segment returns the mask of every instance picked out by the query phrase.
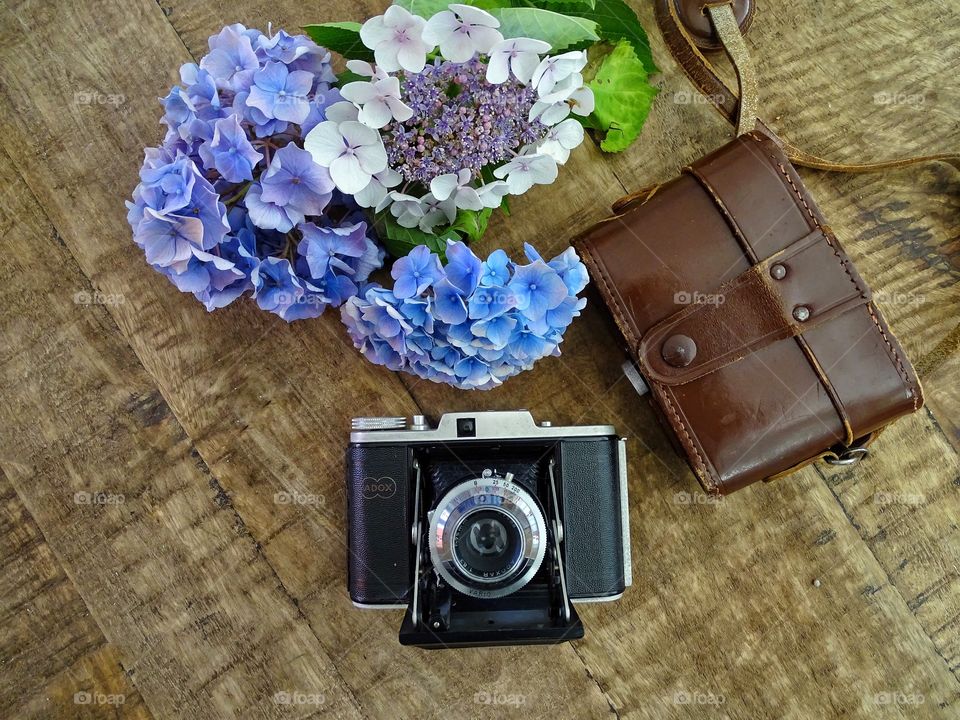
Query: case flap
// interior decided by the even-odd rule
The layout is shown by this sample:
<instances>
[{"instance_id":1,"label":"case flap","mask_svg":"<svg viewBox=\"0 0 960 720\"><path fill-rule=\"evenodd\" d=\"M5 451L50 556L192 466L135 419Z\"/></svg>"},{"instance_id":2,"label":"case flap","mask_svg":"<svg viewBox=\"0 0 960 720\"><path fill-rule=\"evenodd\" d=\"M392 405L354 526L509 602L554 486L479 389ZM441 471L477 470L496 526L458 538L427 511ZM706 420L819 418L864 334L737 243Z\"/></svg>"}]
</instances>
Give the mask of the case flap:
<instances>
[{"instance_id":1,"label":"case flap","mask_svg":"<svg viewBox=\"0 0 960 720\"><path fill-rule=\"evenodd\" d=\"M796 467L833 448L845 446L921 406L923 394L915 372L870 297L870 293L776 141L759 130L739 137L687 168L681 176L632 200L622 213L588 230L576 243L656 401L704 488L725 493Z\"/></svg>"},{"instance_id":2,"label":"case flap","mask_svg":"<svg viewBox=\"0 0 960 720\"><path fill-rule=\"evenodd\" d=\"M809 234L724 284L716 292L702 297L652 327L644 336L636 353L644 370L651 379L671 385L688 382L743 358L746 353L782 339L799 335L851 308L871 301L869 291L843 252L835 252L835 244L828 241L825 228L818 228Z\"/></svg>"}]
</instances>

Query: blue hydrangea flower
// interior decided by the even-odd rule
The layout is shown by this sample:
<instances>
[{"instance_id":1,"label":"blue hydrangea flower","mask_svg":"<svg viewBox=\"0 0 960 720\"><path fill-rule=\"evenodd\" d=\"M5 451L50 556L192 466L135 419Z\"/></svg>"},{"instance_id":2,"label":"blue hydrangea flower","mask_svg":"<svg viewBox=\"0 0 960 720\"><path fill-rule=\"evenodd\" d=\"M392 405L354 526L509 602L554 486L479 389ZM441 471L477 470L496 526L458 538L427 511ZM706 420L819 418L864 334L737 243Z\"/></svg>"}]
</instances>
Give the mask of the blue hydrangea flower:
<instances>
[{"instance_id":1,"label":"blue hydrangea flower","mask_svg":"<svg viewBox=\"0 0 960 720\"><path fill-rule=\"evenodd\" d=\"M466 297L462 291L446 277L434 284L434 316L443 322L453 325L460 324L466 320L468 313Z\"/></svg>"},{"instance_id":2,"label":"blue hydrangea flower","mask_svg":"<svg viewBox=\"0 0 960 720\"><path fill-rule=\"evenodd\" d=\"M306 215L320 215L331 198L334 185L326 169L314 162L310 153L291 143L276 152L268 168L260 178L262 201L285 208L290 218L300 218L296 221L301 223Z\"/></svg>"},{"instance_id":3,"label":"blue hydrangea flower","mask_svg":"<svg viewBox=\"0 0 960 720\"><path fill-rule=\"evenodd\" d=\"M570 278L571 287L576 287L584 267L572 249L546 263L539 255L529 256L530 266L515 266L503 252L496 252L482 265L469 248L457 248L439 276L424 282L422 269L431 269L433 254L421 245L412 261L402 257L393 292L372 283L341 306L341 317L354 344L370 361L423 378L467 389L489 389L499 386L506 379L532 367L538 359L558 354L564 331L587 303L569 290L561 275ZM473 289L467 293L451 280L451 267L458 282Z\"/></svg>"},{"instance_id":4,"label":"blue hydrangea flower","mask_svg":"<svg viewBox=\"0 0 960 720\"><path fill-rule=\"evenodd\" d=\"M396 260L391 270L391 275L394 279L394 294L401 299L408 298L421 294L444 275L438 256L430 251L426 246L420 245L415 248L406 256Z\"/></svg>"},{"instance_id":5,"label":"blue hydrangea flower","mask_svg":"<svg viewBox=\"0 0 960 720\"><path fill-rule=\"evenodd\" d=\"M516 299L512 292L505 287L499 286L479 286L469 298L469 318L477 319L493 318L499 316L516 306Z\"/></svg>"},{"instance_id":6,"label":"blue hydrangea flower","mask_svg":"<svg viewBox=\"0 0 960 720\"><path fill-rule=\"evenodd\" d=\"M481 274L481 260L462 242L455 242L449 241L446 253L448 262L446 268L447 279L465 295L472 293L479 283Z\"/></svg>"},{"instance_id":7,"label":"blue hydrangea flower","mask_svg":"<svg viewBox=\"0 0 960 720\"><path fill-rule=\"evenodd\" d=\"M588 272L585 265L580 260L574 249L570 247L548 263L561 277L571 294L575 295L580 293L585 288L589 281ZM543 259L539 254L529 243L524 243L526 257L532 262Z\"/></svg>"},{"instance_id":8,"label":"blue hydrangea flower","mask_svg":"<svg viewBox=\"0 0 960 720\"><path fill-rule=\"evenodd\" d=\"M141 170L140 175L143 185L158 191L151 207L159 216L179 211L189 203L192 196L194 185L203 178L196 165L188 156L180 155L173 162L152 166L144 166Z\"/></svg>"},{"instance_id":9,"label":"blue hydrangea flower","mask_svg":"<svg viewBox=\"0 0 960 720\"><path fill-rule=\"evenodd\" d=\"M510 261L508 255L502 249L498 249L489 255L488 259L483 263L481 273L480 284L484 286L503 286L507 284L510 276Z\"/></svg>"},{"instance_id":10,"label":"blue hydrangea flower","mask_svg":"<svg viewBox=\"0 0 960 720\"><path fill-rule=\"evenodd\" d=\"M311 101L308 114L306 118L301 124L301 133L304 138L321 122L327 119L326 113L326 109L332 105L343 100L337 87L326 90L317 92L315 98Z\"/></svg>"},{"instance_id":11,"label":"blue hydrangea flower","mask_svg":"<svg viewBox=\"0 0 960 720\"><path fill-rule=\"evenodd\" d=\"M540 259L530 264L517 267L508 287L515 296L516 306L528 318L535 319L542 317L547 311L556 307L568 294L567 287L557 272Z\"/></svg>"},{"instance_id":12,"label":"blue hydrangea flower","mask_svg":"<svg viewBox=\"0 0 960 720\"><path fill-rule=\"evenodd\" d=\"M474 334L489 341L493 349L503 349L511 339L514 330L518 324L518 319L507 315L500 315L486 320L481 320L473 323L470 328Z\"/></svg>"},{"instance_id":13,"label":"blue hydrangea flower","mask_svg":"<svg viewBox=\"0 0 960 720\"><path fill-rule=\"evenodd\" d=\"M161 146L146 149L139 183L126 209L135 243L144 250L147 261L181 291L193 294L209 311L224 306L242 296L251 296L261 308L290 320L319 316L328 306L341 307L384 261L385 252L354 200L335 191L328 174L302 148L304 134L326 118L326 108L342 99L331 83L336 81L329 52L304 36L280 32L270 35L233 23L209 39L209 54L180 68L180 83L161 100L167 131ZM368 342L370 355L392 363L389 346L379 341ZM429 341L430 330L409 338L410 348Z\"/></svg>"},{"instance_id":14,"label":"blue hydrangea flower","mask_svg":"<svg viewBox=\"0 0 960 720\"><path fill-rule=\"evenodd\" d=\"M267 118L295 123L299 123L306 119L309 112L308 96L314 81L314 76L309 72L298 70L291 71L282 62L269 62L253 74L253 81L247 101L248 105L260 111Z\"/></svg>"},{"instance_id":15,"label":"blue hydrangea flower","mask_svg":"<svg viewBox=\"0 0 960 720\"><path fill-rule=\"evenodd\" d=\"M252 184L245 193L244 203L252 221L257 227L267 230L275 230L282 233L287 233L298 223L303 222L304 217L291 206L287 207L266 201L262 199L263 187L258 181Z\"/></svg>"},{"instance_id":16,"label":"blue hydrangea flower","mask_svg":"<svg viewBox=\"0 0 960 720\"><path fill-rule=\"evenodd\" d=\"M429 334L433 334L434 326L433 298L429 297L424 297L420 298L403 299L399 306L400 311L409 323L415 328L420 328Z\"/></svg>"},{"instance_id":17,"label":"blue hydrangea flower","mask_svg":"<svg viewBox=\"0 0 960 720\"><path fill-rule=\"evenodd\" d=\"M227 118L220 119L215 122L212 138L199 146L199 154L207 167L214 167L226 181L236 183L253 179L253 169L263 158L250 142L236 115L232 115Z\"/></svg>"}]
</instances>

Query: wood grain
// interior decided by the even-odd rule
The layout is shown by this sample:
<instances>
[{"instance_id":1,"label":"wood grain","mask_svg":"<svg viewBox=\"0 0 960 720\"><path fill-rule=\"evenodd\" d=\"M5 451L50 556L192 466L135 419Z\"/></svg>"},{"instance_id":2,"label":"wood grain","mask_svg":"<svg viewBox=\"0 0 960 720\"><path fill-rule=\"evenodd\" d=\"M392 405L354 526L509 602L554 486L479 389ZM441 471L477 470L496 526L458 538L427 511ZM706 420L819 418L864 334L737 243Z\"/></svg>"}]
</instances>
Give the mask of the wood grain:
<instances>
[{"instance_id":1,"label":"wood grain","mask_svg":"<svg viewBox=\"0 0 960 720\"><path fill-rule=\"evenodd\" d=\"M0 713L5 717L39 718L54 717L107 717L152 718L138 692L124 672L117 648L107 641L73 582L65 573L36 523L4 473L0 470L0 554L3 558L0 592L0 655L3 659L3 673L0 677Z\"/></svg>"},{"instance_id":2,"label":"wood grain","mask_svg":"<svg viewBox=\"0 0 960 720\"><path fill-rule=\"evenodd\" d=\"M896 424L877 441L875 456L852 472L810 470L708 505L647 407L622 380L620 343L596 296L567 335L562 354L490 393L462 392L373 367L356 356L334 313L290 326L244 302L211 315L148 268L130 239L121 201L134 186L143 146L160 141L158 97L175 78L178 64L205 53L207 37L228 21L293 29L308 22L366 18L384 3L204 2L177 0L81 3L22 1L0 7L0 159L22 183L0 193L4 316L0 463L11 487L13 533L40 532L59 566L34 559L32 574L69 577L77 590L57 599L58 607L88 607L92 623L66 625L48 614L39 625L58 639L79 632L100 654L82 670L69 652L30 672L24 662L0 664L0 701L24 714L70 717L76 706L6 700L48 686L68 698L74 675L129 690L135 710L157 717L610 717L951 717L960 702L958 551L957 359L943 350L960 322L957 299L957 173L940 167L861 179L804 174L867 281L887 293L878 300L911 357L932 367L925 379L930 411ZM343 453L349 417L520 407L556 423L613 422L630 437L634 586L619 603L583 608L587 639L558 647L426 652L401 648L396 641L399 614L357 612L345 595ZM933 2L901 8L844 0L826 6L778 2L763 9L749 40L763 63L764 100L790 139L844 158L852 147L905 152L957 143L959 25L954 4ZM637 2L662 70L660 98L640 142L623 156L607 157L589 142L575 153L558 183L516 199L509 222L497 217L477 252L531 242L548 255L600 217L621 193L672 176L679 166L724 142L729 130L706 105L677 101L689 87L663 50L648 5ZM925 107L869 105L874 92L920 89ZM97 489L126 497L120 505L76 505L73 495ZM280 690L323 696L324 703L277 704ZM77 291L123 301L76 306ZM117 102L83 105L76 93L102 93ZM18 624L0 642L17 642L24 632ZM74 669L69 683L59 679L57 664ZM18 576L3 575L1 600ZM489 697L514 698L506 705L482 702Z\"/></svg>"},{"instance_id":3,"label":"wood grain","mask_svg":"<svg viewBox=\"0 0 960 720\"><path fill-rule=\"evenodd\" d=\"M0 466L55 553L110 645L96 664L71 678L75 691L115 694L109 664L119 662L156 717L186 714L207 718L247 715L276 716L285 708L272 700L277 692L290 691L325 697L325 705L343 717L358 717L356 702L338 676L296 603L287 593L236 512L118 330L105 305L87 301L95 292L22 182L0 189L0 221L5 249L0 264L7 281L0 292L9 314L0 377L2 392ZM71 642L67 631L81 632L53 613L34 628L36 636L55 632L56 642ZM23 668L19 693L57 677L32 677L33 668ZM126 297L100 289L102 302L127 302ZM116 706L119 713L136 715L137 702ZM67 681L60 681L61 691L72 698ZM12 173L8 158L0 156L2 167ZM13 630L29 620L18 615ZM16 580L5 575L4 589Z\"/></svg>"}]
</instances>

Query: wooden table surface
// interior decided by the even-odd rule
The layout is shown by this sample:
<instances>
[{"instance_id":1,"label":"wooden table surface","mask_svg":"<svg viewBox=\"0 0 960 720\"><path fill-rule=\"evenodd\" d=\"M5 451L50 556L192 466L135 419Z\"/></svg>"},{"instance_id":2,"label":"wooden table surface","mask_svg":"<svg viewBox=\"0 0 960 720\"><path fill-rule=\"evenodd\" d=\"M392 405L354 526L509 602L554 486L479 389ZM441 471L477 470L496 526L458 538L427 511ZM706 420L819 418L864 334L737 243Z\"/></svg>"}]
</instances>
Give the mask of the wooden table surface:
<instances>
[{"instance_id":1,"label":"wooden table surface","mask_svg":"<svg viewBox=\"0 0 960 720\"><path fill-rule=\"evenodd\" d=\"M802 173L921 374L928 399L923 411L888 428L869 459L852 470L821 465L709 504L647 407L620 378L621 350L595 293L556 357L490 393L462 392L374 368L353 350L336 313L290 325L244 301L212 315L149 268L130 238L123 202L135 185L143 148L162 139L159 103L182 63L204 55L207 37L229 22L294 29L308 22L365 18L384 9L379 1L308 3L285 0L4 0L0 7L0 158L7 180L0 187L2 345L0 349L0 717L256 718L322 716L353 718L542 717L738 718L957 717L960 713L960 352L960 174L945 164L868 177ZM520 408L557 423L612 423L628 436L634 585L618 603L581 607L587 638L560 646L431 652L398 646L399 613L355 611L345 590L344 450L351 416ZM855 159L960 149L960 7L954 0L793 2L763 1L749 38L760 71L763 104L773 126L797 143L833 157ZM633 0L651 34L662 91L639 143L621 156L605 156L590 142L579 148L557 182L512 202L512 218L495 220L479 251L533 241L546 255L600 217L618 195L673 176L679 167L726 141L730 128L695 97L658 38L649 3Z\"/></svg>"}]
</instances>

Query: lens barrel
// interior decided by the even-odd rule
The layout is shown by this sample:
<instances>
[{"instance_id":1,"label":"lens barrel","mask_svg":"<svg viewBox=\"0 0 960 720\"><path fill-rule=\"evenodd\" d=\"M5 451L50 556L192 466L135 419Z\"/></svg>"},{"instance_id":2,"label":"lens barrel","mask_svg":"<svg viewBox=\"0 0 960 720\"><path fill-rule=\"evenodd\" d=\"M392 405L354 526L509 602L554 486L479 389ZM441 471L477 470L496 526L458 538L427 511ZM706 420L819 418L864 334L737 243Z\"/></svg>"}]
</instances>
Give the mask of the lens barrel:
<instances>
[{"instance_id":1,"label":"lens barrel","mask_svg":"<svg viewBox=\"0 0 960 720\"><path fill-rule=\"evenodd\" d=\"M460 482L443 496L433 512L430 525L430 551L432 563L442 577L454 588L470 596L481 598L503 597L519 590L534 576L542 563L546 551L547 533L543 514L535 498L525 489L507 478L491 475Z\"/></svg>"}]
</instances>

